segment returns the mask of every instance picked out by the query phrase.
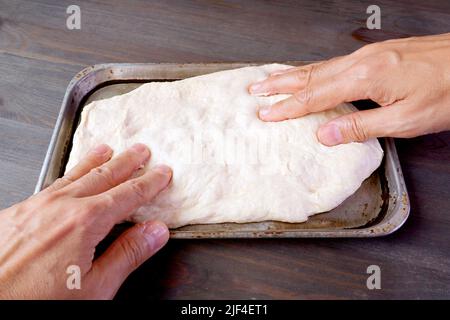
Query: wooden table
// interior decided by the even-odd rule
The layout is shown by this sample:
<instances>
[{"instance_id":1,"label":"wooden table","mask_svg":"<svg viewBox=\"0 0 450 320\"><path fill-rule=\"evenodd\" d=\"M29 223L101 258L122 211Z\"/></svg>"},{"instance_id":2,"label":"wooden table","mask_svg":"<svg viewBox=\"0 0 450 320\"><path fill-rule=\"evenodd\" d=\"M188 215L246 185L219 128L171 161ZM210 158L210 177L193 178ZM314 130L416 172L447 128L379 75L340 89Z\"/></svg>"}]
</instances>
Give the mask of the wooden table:
<instances>
[{"instance_id":1,"label":"wooden table","mask_svg":"<svg viewBox=\"0 0 450 320\"><path fill-rule=\"evenodd\" d=\"M369 42L404 36L450 32L450 2L446 0L408 1L376 0L381 9L382 29L373 31L365 29L366 9L371 1L162 1L112 1L0 0L0 207L8 206L32 194L67 84L77 71L91 64L109 62L203 62L222 61L317 60L348 53ZM167 247L130 277L118 294L118 298L283 298L450 298L450 132L406 140L396 140L412 206L411 217L401 229L391 236L375 239L287 240L219 240L171 241ZM67 30L66 25L66 8L74 2L81 6L81 30ZM373 264L381 266L382 290L366 289L366 268Z\"/></svg>"}]
</instances>

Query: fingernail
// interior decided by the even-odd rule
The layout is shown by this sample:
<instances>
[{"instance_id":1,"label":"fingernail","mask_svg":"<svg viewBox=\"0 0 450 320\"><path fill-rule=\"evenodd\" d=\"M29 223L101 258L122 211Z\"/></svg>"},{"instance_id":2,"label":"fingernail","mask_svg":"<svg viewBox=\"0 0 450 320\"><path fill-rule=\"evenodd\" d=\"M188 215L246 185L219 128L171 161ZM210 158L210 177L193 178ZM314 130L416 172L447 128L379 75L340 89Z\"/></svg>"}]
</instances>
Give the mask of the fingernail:
<instances>
[{"instance_id":1,"label":"fingernail","mask_svg":"<svg viewBox=\"0 0 450 320\"><path fill-rule=\"evenodd\" d=\"M111 150L111 149L108 145L104 144L103 144L96 146L93 150L92 148L92 153L98 154L99 155L103 155L110 152Z\"/></svg>"},{"instance_id":2,"label":"fingernail","mask_svg":"<svg viewBox=\"0 0 450 320\"><path fill-rule=\"evenodd\" d=\"M143 153L148 152L148 149L146 145L139 143L135 144L130 148L133 150L139 153Z\"/></svg>"},{"instance_id":3,"label":"fingernail","mask_svg":"<svg viewBox=\"0 0 450 320\"><path fill-rule=\"evenodd\" d=\"M250 85L249 89L249 93L256 96L266 96L270 94L270 93L266 91L262 91L264 90L263 80L262 82L258 82L251 85Z\"/></svg>"},{"instance_id":4,"label":"fingernail","mask_svg":"<svg viewBox=\"0 0 450 320\"><path fill-rule=\"evenodd\" d=\"M169 238L169 232L167 227L164 223L157 221L153 221L145 224L144 223L143 234L148 243L153 250L157 250L166 244Z\"/></svg>"},{"instance_id":5,"label":"fingernail","mask_svg":"<svg viewBox=\"0 0 450 320\"><path fill-rule=\"evenodd\" d=\"M259 115L262 119L263 118L268 115L270 114L271 110L271 108L269 107L263 107L259 109Z\"/></svg>"},{"instance_id":6,"label":"fingernail","mask_svg":"<svg viewBox=\"0 0 450 320\"><path fill-rule=\"evenodd\" d=\"M258 83L255 83L251 85L250 84L249 91L250 93L255 94L253 93L258 93L258 89L259 91L262 87L262 86L260 82L256 82Z\"/></svg>"},{"instance_id":7,"label":"fingernail","mask_svg":"<svg viewBox=\"0 0 450 320\"><path fill-rule=\"evenodd\" d=\"M165 175L170 175L172 172L171 168L165 165L158 165L154 167L153 170L161 173Z\"/></svg>"},{"instance_id":8,"label":"fingernail","mask_svg":"<svg viewBox=\"0 0 450 320\"><path fill-rule=\"evenodd\" d=\"M318 132L318 138L320 142L328 146L332 146L343 143L343 138L340 130L338 125L333 123L330 123L320 128Z\"/></svg>"},{"instance_id":9,"label":"fingernail","mask_svg":"<svg viewBox=\"0 0 450 320\"><path fill-rule=\"evenodd\" d=\"M145 154L145 160L146 162L149 157L150 159L150 151L145 144L139 143L137 143L131 147L131 149L139 153Z\"/></svg>"}]
</instances>

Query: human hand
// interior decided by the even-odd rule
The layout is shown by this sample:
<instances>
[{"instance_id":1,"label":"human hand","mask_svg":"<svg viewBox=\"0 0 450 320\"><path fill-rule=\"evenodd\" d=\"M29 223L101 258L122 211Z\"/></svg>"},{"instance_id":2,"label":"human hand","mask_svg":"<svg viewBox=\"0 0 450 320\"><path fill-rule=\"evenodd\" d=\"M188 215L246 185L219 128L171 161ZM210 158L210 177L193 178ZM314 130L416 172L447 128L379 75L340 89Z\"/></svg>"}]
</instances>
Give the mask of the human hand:
<instances>
[{"instance_id":1,"label":"human hand","mask_svg":"<svg viewBox=\"0 0 450 320\"><path fill-rule=\"evenodd\" d=\"M136 225L124 232L100 257L93 261L96 246L108 233L114 225L127 218L135 209L148 202L167 186L171 178L171 170L165 166L159 166L136 178L130 179L133 174L150 159L150 152L143 144L137 144L111 160L112 150L106 145L99 146L93 150L73 169L46 189L24 201L0 212L0 299L107 299L113 297L122 283L131 272L156 252L168 241L169 235L167 227L161 222L151 221ZM81 273L81 289L69 290L66 284L68 277L67 268L72 265L79 266Z\"/></svg>"},{"instance_id":2,"label":"human hand","mask_svg":"<svg viewBox=\"0 0 450 320\"><path fill-rule=\"evenodd\" d=\"M259 117L265 121L278 121L300 117L307 114L333 108L341 103L365 99L370 99L378 103L381 107L347 114L322 125L316 134L320 142L329 146L356 141L362 141L375 137L411 137L450 129L450 33L441 35L392 40L368 45L348 55L317 63L293 68L271 74L266 80L254 84L249 87L249 93L256 95L269 95L283 93L292 94L292 96L269 107L259 110Z\"/></svg>"}]
</instances>

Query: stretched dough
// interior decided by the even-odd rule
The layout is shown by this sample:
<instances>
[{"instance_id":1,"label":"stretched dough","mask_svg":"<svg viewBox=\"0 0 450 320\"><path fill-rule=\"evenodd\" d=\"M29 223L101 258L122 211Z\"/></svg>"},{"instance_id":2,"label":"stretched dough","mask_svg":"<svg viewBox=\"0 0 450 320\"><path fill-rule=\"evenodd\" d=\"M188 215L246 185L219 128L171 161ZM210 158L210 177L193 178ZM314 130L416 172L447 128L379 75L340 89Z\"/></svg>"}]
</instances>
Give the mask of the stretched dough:
<instances>
[{"instance_id":1,"label":"stretched dough","mask_svg":"<svg viewBox=\"0 0 450 320\"><path fill-rule=\"evenodd\" d=\"M316 133L319 125L331 119L356 110L349 104L342 104L332 110L308 115L298 119L269 123L260 121L257 116L258 107L269 105L288 96L255 97L248 94L247 88L251 83L264 79L270 72L288 67L284 65L273 64L223 71L173 82L154 82L145 84L128 93L93 102L84 107L80 123L75 134L67 170L74 166L92 147L102 143L110 144L116 155L139 141L149 146L152 151L152 158L147 168L163 162L173 168L172 184L149 204L138 209L132 216L132 220L160 219L173 228L191 224L234 222L240 223L273 220L288 222L304 222L310 215L331 210L356 191L364 180L381 164L383 152L377 140L373 139L366 142L327 147L317 142Z\"/></svg>"}]
</instances>

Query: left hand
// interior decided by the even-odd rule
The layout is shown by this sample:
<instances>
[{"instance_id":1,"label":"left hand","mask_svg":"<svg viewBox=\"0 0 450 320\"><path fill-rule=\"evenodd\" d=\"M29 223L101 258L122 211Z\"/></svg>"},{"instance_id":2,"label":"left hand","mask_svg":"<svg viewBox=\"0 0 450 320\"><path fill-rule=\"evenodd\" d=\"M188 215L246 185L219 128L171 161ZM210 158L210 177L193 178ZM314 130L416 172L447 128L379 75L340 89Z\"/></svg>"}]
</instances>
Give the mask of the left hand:
<instances>
[{"instance_id":1,"label":"left hand","mask_svg":"<svg viewBox=\"0 0 450 320\"><path fill-rule=\"evenodd\" d=\"M148 202L169 184L171 177L171 170L165 166L159 166L136 178L130 179L134 173L150 159L150 152L145 145L137 144L111 160L112 150L104 144L94 149L76 166L62 178L55 181L51 186L26 200L0 212L0 299L108 299L113 297L122 283L132 271L154 254L168 241L169 235L168 229L162 222L150 221L136 225L123 233L100 257L93 261L96 245L107 235L114 225L126 219L135 209ZM72 289L67 284L68 277L76 273L76 269L68 269L69 265L79 268L81 289Z\"/></svg>"}]
</instances>

